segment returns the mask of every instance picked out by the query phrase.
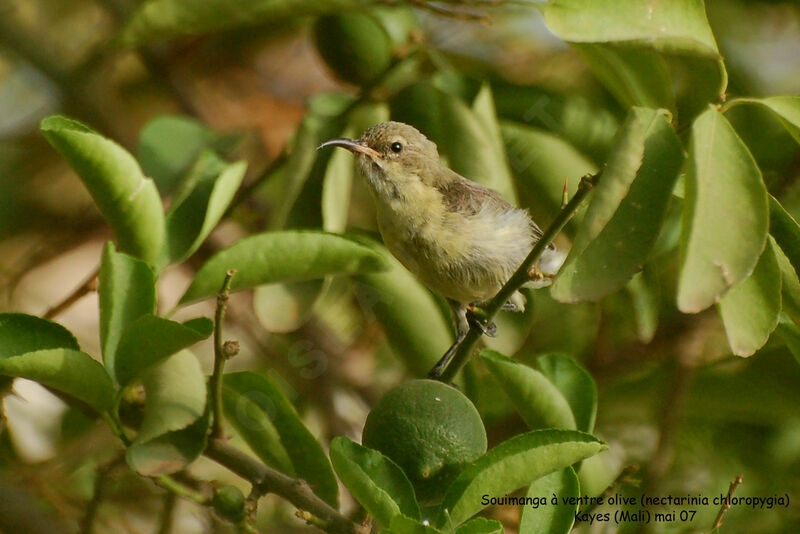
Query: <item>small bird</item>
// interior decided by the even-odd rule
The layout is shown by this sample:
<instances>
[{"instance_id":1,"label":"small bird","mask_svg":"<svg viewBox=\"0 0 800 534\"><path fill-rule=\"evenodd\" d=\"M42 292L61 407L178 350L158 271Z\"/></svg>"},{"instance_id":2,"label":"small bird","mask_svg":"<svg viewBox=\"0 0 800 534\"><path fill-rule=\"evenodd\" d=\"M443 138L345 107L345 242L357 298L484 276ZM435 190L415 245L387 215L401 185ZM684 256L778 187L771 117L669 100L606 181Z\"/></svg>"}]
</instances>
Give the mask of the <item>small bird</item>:
<instances>
[{"instance_id":1,"label":"small bird","mask_svg":"<svg viewBox=\"0 0 800 534\"><path fill-rule=\"evenodd\" d=\"M447 299L456 323L457 340L431 372L431 376L439 376L474 321L488 335L494 335L494 324L487 326L468 312L494 296L517 269L543 233L526 212L508 203L498 193L460 175L441 162L436 145L408 123L389 121L368 128L358 140L339 138L326 141L319 148L334 146L346 148L355 154L361 171L367 180L376 205L377 223L385 245L400 262L429 288ZM524 298L518 291L502 309L523 310ZM559 260L552 244L539 262L542 268ZM542 287L550 283L549 277L538 272L528 286Z\"/></svg>"}]
</instances>

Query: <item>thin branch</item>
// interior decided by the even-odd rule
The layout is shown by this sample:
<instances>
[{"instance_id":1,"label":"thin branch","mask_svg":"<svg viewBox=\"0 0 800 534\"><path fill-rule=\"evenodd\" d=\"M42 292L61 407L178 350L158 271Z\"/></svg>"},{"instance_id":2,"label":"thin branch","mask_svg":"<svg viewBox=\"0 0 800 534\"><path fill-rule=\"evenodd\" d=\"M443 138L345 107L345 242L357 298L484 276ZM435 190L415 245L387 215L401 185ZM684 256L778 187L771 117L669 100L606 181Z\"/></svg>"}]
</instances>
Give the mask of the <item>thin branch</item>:
<instances>
[{"instance_id":1,"label":"thin branch","mask_svg":"<svg viewBox=\"0 0 800 534\"><path fill-rule=\"evenodd\" d=\"M110 474L124 459L124 455L118 455L110 461L99 466L96 471L96 478L94 486L94 493L86 508L86 511L80 523L80 530L81 534L91 534L97 517L97 513L105 495L106 483Z\"/></svg>"},{"instance_id":2,"label":"thin branch","mask_svg":"<svg viewBox=\"0 0 800 534\"><path fill-rule=\"evenodd\" d=\"M529 254L515 272L498 293L483 309L487 321L491 321L497 313L513 294L529 280L529 269L535 265L546 248L574 215L587 197L601 173L593 175L587 175L582 178L577 190L572 198L562 209L537 242ZM451 362L443 371L438 379L450 383L468 361L477 342L482 335L482 331L478 326L473 324L462 341L458 343L456 351Z\"/></svg>"},{"instance_id":3,"label":"thin branch","mask_svg":"<svg viewBox=\"0 0 800 534\"><path fill-rule=\"evenodd\" d=\"M175 507L177 502L177 495L172 492L167 492L164 496L163 503L163 507L160 514L159 523L158 534L168 534L171 532Z\"/></svg>"},{"instance_id":4,"label":"thin branch","mask_svg":"<svg viewBox=\"0 0 800 534\"><path fill-rule=\"evenodd\" d=\"M227 307L232 280L237 270L232 269L227 271L223 284L217 298L214 329L214 366L209 386L212 397L212 414L213 420L211 434L211 438L224 438L224 431L222 394L224 363L233 355L229 344L223 342L222 335L222 325Z\"/></svg>"},{"instance_id":5,"label":"thin branch","mask_svg":"<svg viewBox=\"0 0 800 534\"><path fill-rule=\"evenodd\" d=\"M73 292L66 296L63 300L46 311L42 316L44 319L51 319L59 315L68 309L84 296L91 292L97 291L97 279L100 269L99 265Z\"/></svg>"},{"instance_id":6,"label":"thin branch","mask_svg":"<svg viewBox=\"0 0 800 534\"><path fill-rule=\"evenodd\" d=\"M262 493L271 492L289 501L299 509L309 513L316 518L312 523L322 529L333 534L366 534L370 531L368 526L355 523L344 516L316 495L305 481L290 477L266 465L219 439L210 439L204 455L257 486Z\"/></svg>"},{"instance_id":7,"label":"thin branch","mask_svg":"<svg viewBox=\"0 0 800 534\"><path fill-rule=\"evenodd\" d=\"M730 484L726 498L721 507L716 517L711 530L713 532L717 530L722 526L726 512L730 509L731 505L730 503L732 495L743 481L743 475L739 474Z\"/></svg>"},{"instance_id":8,"label":"thin branch","mask_svg":"<svg viewBox=\"0 0 800 534\"><path fill-rule=\"evenodd\" d=\"M152 478L153 482L174 495L185 498L201 505L208 505L211 500L201 492L194 489L180 482L173 477L166 475L160 475Z\"/></svg>"}]
</instances>

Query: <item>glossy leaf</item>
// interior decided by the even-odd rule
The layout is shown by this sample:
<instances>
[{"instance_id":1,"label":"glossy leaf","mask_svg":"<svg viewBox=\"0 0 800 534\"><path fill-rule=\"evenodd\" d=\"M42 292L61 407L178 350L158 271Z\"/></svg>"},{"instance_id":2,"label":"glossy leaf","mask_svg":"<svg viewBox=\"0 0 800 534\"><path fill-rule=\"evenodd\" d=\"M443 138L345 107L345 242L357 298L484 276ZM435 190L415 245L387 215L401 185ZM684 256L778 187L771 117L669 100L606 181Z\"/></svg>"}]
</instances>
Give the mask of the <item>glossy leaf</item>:
<instances>
[{"instance_id":1,"label":"glossy leaf","mask_svg":"<svg viewBox=\"0 0 800 534\"><path fill-rule=\"evenodd\" d=\"M45 386L66 394L85 403L99 412L105 411L111 408L114 391L110 380L102 365L87 354L71 348L54 348L0 357L0 375L25 378L38 382Z\"/></svg>"},{"instance_id":2,"label":"glossy leaf","mask_svg":"<svg viewBox=\"0 0 800 534\"><path fill-rule=\"evenodd\" d=\"M500 142L493 138L485 123L466 103L450 94L443 91L430 82L424 80L401 91L391 101L392 118L412 125L437 144L440 153L450 168L466 177L500 193L507 200L516 204L516 195L510 170L504 154L499 148Z\"/></svg>"},{"instance_id":3,"label":"glossy leaf","mask_svg":"<svg viewBox=\"0 0 800 534\"><path fill-rule=\"evenodd\" d=\"M344 437L337 437L331 442L330 453L332 464L339 477L360 504L383 526L388 527L393 517L399 513L418 519L420 512L412 485L399 466L379 452L362 446Z\"/></svg>"},{"instance_id":4,"label":"glossy leaf","mask_svg":"<svg viewBox=\"0 0 800 534\"><path fill-rule=\"evenodd\" d=\"M717 302L727 290L741 281L752 271L765 245L768 225L768 198L760 170L747 148L724 117L713 108L708 108L693 124L690 154L686 184L681 266L679 275L677 299L679 309L686 313L697 313Z\"/></svg>"},{"instance_id":5,"label":"glossy leaf","mask_svg":"<svg viewBox=\"0 0 800 534\"><path fill-rule=\"evenodd\" d=\"M783 312L796 324L800 324L800 280L796 271L788 258L777 244L771 236L770 241L775 254L781 277L781 307Z\"/></svg>"},{"instance_id":6,"label":"glossy leaf","mask_svg":"<svg viewBox=\"0 0 800 534\"><path fill-rule=\"evenodd\" d=\"M213 296L217 293L228 269L236 269L237 273L232 282L232 290L236 291L274 282L291 282L315 279L338 274L353 274L384 269L385 264L380 255L370 247L343 236L316 231L282 231L263 233L242 239L217 253L201 267L194 280L179 302L184 304Z\"/></svg>"},{"instance_id":7,"label":"glossy leaf","mask_svg":"<svg viewBox=\"0 0 800 534\"><path fill-rule=\"evenodd\" d=\"M170 194L178 187L181 178L189 169L203 150L210 149L221 142L220 136L195 119L187 116L175 115L162 115L151 120L140 130L136 156L144 173L153 179L162 195Z\"/></svg>"},{"instance_id":8,"label":"glossy leaf","mask_svg":"<svg viewBox=\"0 0 800 534\"><path fill-rule=\"evenodd\" d=\"M128 463L138 472L147 476L170 473L183 469L201 453L205 446L205 436L208 420L206 408L206 379L198 361L190 351L183 350L152 368L143 377L146 399L142 422L137 435L127 452Z\"/></svg>"},{"instance_id":9,"label":"glossy leaf","mask_svg":"<svg viewBox=\"0 0 800 534\"><path fill-rule=\"evenodd\" d=\"M69 330L57 323L31 315L19 313L0 313L0 359L40 350L62 348L80 350L77 340Z\"/></svg>"},{"instance_id":10,"label":"glossy leaf","mask_svg":"<svg viewBox=\"0 0 800 534\"><path fill-rule=\"evenodd\" d=\"M128 385L150 367L161 362L170 356L208 337L213 332L214 322L207 318L198 318L183 324L160 317L148 314L142 316L127 326L123 332L116 352L114 369L117 382L122 387Z\"/></svg>"},{"instance_id":11,"label":"glossy leaf","mask_svg":"<svg viewBox=\"0 0 800 534\"><path fill-rule=\"evenodd\" d=\"M409 517L402 514L398 514L392 518L390 528L380 530L381 534L442 534L442 532L426 523L424 523Z\"/></svg>"},{"instance_id":12,"label":"glossy leaf","mask_svg":"<svg viewBox=\"0 0 800 534\"><path fill-rule=\"evenodd\" d=\"M482 350L479 355L488 368L502 386L502 390L511 400L524 421L531 429L544 428L576 429L576 423L571 409L567 401L558 389L540 372L494 351Z\"/></svg>"},{"instance_id":13,"label":"glossy leaf","mask_svg":"<svg viewBox=\"0 0 800 534\"><path fill-rule=\"evenodd\" d=\"M776 256L769 241L756 266L750 275L727 292L719 302L719 309L731 349L737 356L750 356L763 346L777 325L781 307L781 275Z\"/></svg>"},{"instance_id":14,"label":"glossy leaf","mask_svg":"<svg viewBox=\"0 0 800 534\"><path fill-rule=\"evenodd\" d=\"M248 371L225 374L224 387L254 404L264 413L274 427L293 466L294 475L308 482L316 494L333 506L338 506L338 486L329 461L320 444L304 425L294 407L273 382L263 375ZM239 411L232 414L228 412L229 419L235 416L240 418L235 424L246 441L258 452L258 448L252 444L260 436L258 426L249 424L259 419L241 419L242 415Z\"/></svg>"},{"instance_id":15,"label":"glossy leaf","mask_svg":"<svg viewBox=\"0 0 800 534\"><path fill-rule=\"evenodd\" d=\"M795 323L788 319L788 317L784 317L779 323L775 331L781 337L794 358L800 365L800 330Z\"/></svg>"},{"instance_id":16,"label":"glossy leaf","mask_svg":"<svg viewBox=\"0 0 800 534\"><path fill-rule=\"evenodd\" d=\"M505 531L501 522L497 520L480 517L476 517L460 525L456 530L456 534L504 534Z\"/></svg>"},{"instance_id":17,"label":"glossy leaf","mask_svg":"<svg viewBox=\"0 0 800 534\"><path fill-rule=\"evenodd\" d=\"M170 261L179 264L194 253L220 221L241 183L247 167L244 161L228 164L211 152L204 152L199 158L181 188L176 194L166 219L169 255Z\"/></svg>"},{"instance_id":18,"label":"glossy leaf","mask_svg":"<svg viewBox=\"0 0 800 534\"><path fill-rule=\"evenodd\" d=\"M155 283L155 275L152 269L141 260L116 251L113 243L108 242L103 252L99 277L100 336L103 358L106 368L111 376L116 376L114 363L118 345L123 332L129 325L144 315L155 313L156 304Z\"/></svg>"},{"instance_id":19,"label":"glossy leaf","mask_svg":"<svg viewBox=\"0 0 800 534\"><path fill-rule=\"evenodd\" d=\"M586 432L593 432L598 402L597 388L590 373L573 358L564 354L553 353L543 355L536 359L535 366L561 393L567 401L572 411L578 430Z\"/></svg>"},{"instance_id":20,"label":"glossy leaf","mask_svg":"<svg viewBox=\"0 0 800 534\"><path fill-rule=\"evenodd\" d=\"M324 0L313 2L298 0L285 0L278 2L271 0L254 0L245 4L228 0L206 0L199 2L192 0L150 0L141 4L130 18L120 38L125 45L133 46L174 36L187 35L194 35L265 24L280 24L294 19L360 7L360 3L353 0Z\"/></svg>"},{"instance_id":21,"label":"glossy leaf","mask_svg":"<svg viewBox=\"0 0 800 534\"><path fill-rule=\"evenodd\" d=\"M787 130L798 143L800 143L800 96L774 96L760 99L750 98L737 99L730 102L729 105L739 102L757 104L765 107L774 113Z\"/></svg>"},{"instance_id":22,"label":"glossy leaf","mask_svg":"<svg viewBox=\"0 0 800 534\"><path fill-rule=\"evenodd\" d=\"M580 496L580 487L577 475L572 467L567 467L544 476L533 482L526 493L526 497L547 499L547 504L535 508L529 505L523 505L519 526L519 534L567 534L571 531L579 505L565 504L562 499L575 499L575 503ZM559 502L554 505L550 500L554 494Z\"/></svg>"},{"instance_id":23,"label":"glossy leaf","mask_svg":"<svg viewBox=\"0 0 800 534\"><path fill-rule=\"evenodd\" d=\"M588 299L595 300L623 286L641 269L657 238L683 158L683 152L679 141L668 120L661 112L643 108L633 108L630 113L614 150L594 192L593 197L576 235L572 248L551 289L554 298L566 302Z\"/></svg>"},{"instance_id":24,"label":"glossy leaf","mask_svg":"<svg viewBox=\"0 0 800 534\"><path fill-rule=\"evenodd\" d=\"M373 314L382 326L390 344L395 353L414 376L423 377L453 342L453 330L434 297L424 286L382 247L375 245L376 250L380 250L384 260L392 267L387 271L360 274L357 278L356 295L361 306L367 314Z\"/></svg>"},{"instance_id":25,"label":"glossy leaf","mask_svg":"<svg viewBox=\"0 0 800 534\"><path fill-rule=\"evenodd\" d=\"M481 502L481 495L505 495L531 483L539 478L556 470L562 469L597 453L608 446L593 436L581 432L565 430L538 430L519 435L496 446L465 468L447 490L441 508L438 525L452 527L462 523L485 507Z\"/></svg>"},{"instance_id":26,"label":"glossy leaf","mask_svg":"<svg viewBox=\"0 0 800 534\"><path fill-rule=\"evenodd\" d=\"M658 282L651 268L646 264L641 272L633 277L626 288L632 302L636 322L638 338L643 343L648 343L652 340L658 325L659 305L659 291Z\"/></svg>"},{"instance_id":27,"label":"glossy leaf","mask_svg":"<svg viewBox=\"0 0 800 534\"><path fill-rule=\"evenodd\" d=\"M51 116L42 121L40 129L49 142L66 158L82 180L102 214L113 230L121 251L129 253L153 265L160 260L165 236L164 213L159 193L153 181L145 177L136 161L124 148L79 122L62 116Z\"/></svg>"},{"instance_id":28,"label":"glossy leaf","mask_svg":"<svg viewBox=\"0 0 800 534\"><path fill-rule=\"evenodd\" d=\"M603 44L575 43L574 46L588 63L592 71L625 108L640 106L657 109L662 108L675 111L675 103L672 91L672 81L664 59L657 53L651 50Z\"/></svg>"}]
</instances>

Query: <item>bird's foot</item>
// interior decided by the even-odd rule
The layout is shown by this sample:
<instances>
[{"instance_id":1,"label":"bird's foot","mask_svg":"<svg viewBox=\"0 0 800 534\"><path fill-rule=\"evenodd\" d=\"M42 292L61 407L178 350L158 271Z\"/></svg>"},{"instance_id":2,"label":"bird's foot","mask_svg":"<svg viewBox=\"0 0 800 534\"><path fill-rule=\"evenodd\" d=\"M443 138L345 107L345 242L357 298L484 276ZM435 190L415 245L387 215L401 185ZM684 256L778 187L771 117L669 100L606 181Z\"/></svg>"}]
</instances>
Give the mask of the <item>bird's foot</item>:
<instances>
[{"instance_id":1,"label":"bird's foot","mask_svg":"<svg viewBox=\"0 0 800 534\"><path fill-rule=\"evenodd\" d=\"M480 308L473 304L467 307L467 318L470 324L475 326L481 330L483 334L495 338L497 329L495 322L489 321L484 311Z\"/></svg>"},{"instance_id":2,"label":"bird's foot","mask_svg":"<svg viewBox=\"0 0 800 534\"><path fill-rule=\"evenodd\" d=\"M555 276L554 274L546 273L542 272L537 265L533 265L528 269L527 274L530 281L539 281L543 280L547 278L552 280Z\"/></svg>"}]
</instances>

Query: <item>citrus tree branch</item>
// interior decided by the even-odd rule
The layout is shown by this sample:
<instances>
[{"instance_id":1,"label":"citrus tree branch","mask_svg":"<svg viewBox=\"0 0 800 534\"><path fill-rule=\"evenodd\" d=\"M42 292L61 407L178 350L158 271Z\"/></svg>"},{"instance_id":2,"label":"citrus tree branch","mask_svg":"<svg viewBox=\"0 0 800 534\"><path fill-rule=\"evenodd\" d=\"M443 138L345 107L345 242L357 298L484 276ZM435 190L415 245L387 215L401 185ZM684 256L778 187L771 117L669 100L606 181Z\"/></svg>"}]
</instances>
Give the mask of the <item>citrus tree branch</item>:
<instances>
[{"instance_id":1,"label":"citrus tree branch","mask_svg":"<svg viewBox=\"0 0 800 534\"><path fill-rule=\"evenodd\" d=\"M310 514L316 519L306 521L332 534L366 534L369 530L368 526L355 523L344 516L316 495L305 481L290 477L268 466L227 443L223 440L212 438L203 454L253 484L254 488L263 493L271 492L289 501L303 512Z\"/></svg>"},{"instance_id":2,"label":"citrus tree branch","mask_svg":"<svg viewBox=\"0 0 800 534\"><path fill-rule=\"evenodd\" d=\"M550 243L576 213L588 195L601 173L583 176L579 184L578 189L570 201L563 207L550 225L544 232L531 251L515 272L497 294L483 309L487 321L491 321L497 313L513 294L530 280L529 269L534 266ZM451 382L468 361L482 333L481 327L472 323L465 337L458 345L455 353L450 363L442 372L438 379L445 382Z\"/></svg>"},{"instance_id":3,"label":"citrus tree branch","mask_svg":"<svg viewBox=\"0 0 800 534\"><path fill-rule=\"evenodd\" d=\"M224 430L222 392L224 367L226 360L232 356L222 338L222 326L227 308L232 279L237 270L229 269L217 298L214 326L214 365L212 375L209 382L209 390L211 395L212 423L211 438L224 438Z\"/></svg>"}]
</instances>

